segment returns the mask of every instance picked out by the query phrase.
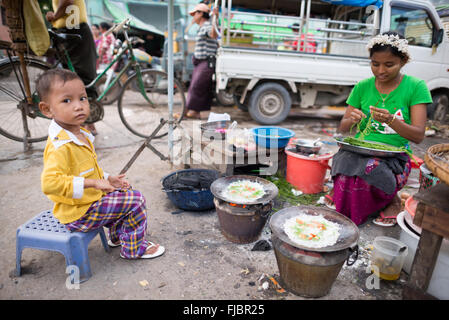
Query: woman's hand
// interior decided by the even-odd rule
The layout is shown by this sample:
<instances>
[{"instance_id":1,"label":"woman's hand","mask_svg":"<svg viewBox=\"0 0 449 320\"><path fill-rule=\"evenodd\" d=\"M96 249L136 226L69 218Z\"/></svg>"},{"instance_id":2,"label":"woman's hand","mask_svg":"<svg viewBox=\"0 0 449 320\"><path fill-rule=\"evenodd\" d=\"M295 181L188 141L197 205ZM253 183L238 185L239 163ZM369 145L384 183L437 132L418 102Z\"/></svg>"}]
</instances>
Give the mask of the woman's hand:
<instances>
[{"instance_id":1,"label":"woman's hand","mask_svg":"<svg viewBox=\"0 0 449 320\"><path fill-rule=\"evenodd\" d=\"M372 115L373 119L381 123L387 123L387 124L393 121L394 115L389 112L388 110L384 109L377 108L372 106L370 106L370 111Z\"/></svg>"},{"instance_id":2,"label":"woman's hand","mask_svg":"<svg viewBox=\"0 0 449 320\"><path fill-rule=\"evenodd\" d=\"M128 189L130 188L130 184L129 183L125 178L125 174L120 174L122 175L114 176L109 176L108 179L109 183L114 187L120 189Z\"/></svg>"},{"instance_id":3,"label":"woman's hand","mask_svg":"<svg viewBox=\"0 0 449 320\"><path fill-rule=\"evenodd\" d=\"M217 18L219 14L219 10L218 6L216 7L214 7L212 11L212 15L215 15Z\"/></svg>"},{"instance_id":4,"label":"woman's hand","mask_svg":"<svg viewBox=\"0 0 449 320\"><path fill-rule=\"evenodd\" d=\"M46 13L46 17L47 21L51 22L55 20L55 13L51 11L49 11Z\"/></svg>"},{"instance_id":5,"label":"woman's hand","mask_svg":"<svg viewBox=\"0 0 449 320\"><path fill-rule=\"evenodd\" d=\"M348 117L351 122L351 125L359 122L364 118L366 118L366 116L361 110L354 108L352 109Z\"/></svg>"},{"instance_id":6,"label":"woman's hand","mask_svg":"<svg viewBox=\"0 0 449 320\"><path fill-rule=\"evenodd\" d=\"M349 104L342 119L338 130L341 133L345 133L349 131L355 124L359 122L364 118L366 118L366 116L361 110L354 107L350 105Z\"/></svg>"}]
</instances>

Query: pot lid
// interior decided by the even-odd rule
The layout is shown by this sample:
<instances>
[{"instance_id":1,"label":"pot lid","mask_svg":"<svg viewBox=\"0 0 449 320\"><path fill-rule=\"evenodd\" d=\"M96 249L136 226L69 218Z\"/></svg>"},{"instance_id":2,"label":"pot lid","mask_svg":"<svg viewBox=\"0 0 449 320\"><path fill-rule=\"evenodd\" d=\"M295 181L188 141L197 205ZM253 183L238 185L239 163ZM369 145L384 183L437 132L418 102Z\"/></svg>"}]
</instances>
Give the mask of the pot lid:
<instances>
[{"instance_id":1,"label":"pot lid","mask_svg":"<svg viewBox=\"0 0 449 320\"><path fill-rule=\"evenodd\" d=\"M247 175L232 175L234 176L223 177L218 179L213 182L210 189L212 193L215 197L227 202L245 205L263 204L267 203L275 198L278 194L278 189L275 184L265 179L259 177ZM229 198L224 194L230 184L237 181L241 181L243 180L248 180L252 182L260 183L263 187L265 193L263 197L254 200L242 202L243 201L237 201Z\"/></svg>"},{"instance_id":2,"label":"pot lid","mask_svg":"<svg viewBox=\"0 0 449 320\"><path fill-rule=\"evenodd\" d=\"M294 247L308 251L325 252L330 252L339 251L350 247L354 247L357 243L359 238L359 230L355 223L345 216L333 210L321 207L309 206L297 206L293 207L288 207L277 212L270 218L270 226L271 230L275 236ZM340 233L338 240L334 245L318 248L313 248L300 245L291 240L285 232L284 229L284 224L286 220L298 215L303 214L315 216L320 216L332 222L337 223L340 227L339 231Z\"/></svg>"}]
</instances>

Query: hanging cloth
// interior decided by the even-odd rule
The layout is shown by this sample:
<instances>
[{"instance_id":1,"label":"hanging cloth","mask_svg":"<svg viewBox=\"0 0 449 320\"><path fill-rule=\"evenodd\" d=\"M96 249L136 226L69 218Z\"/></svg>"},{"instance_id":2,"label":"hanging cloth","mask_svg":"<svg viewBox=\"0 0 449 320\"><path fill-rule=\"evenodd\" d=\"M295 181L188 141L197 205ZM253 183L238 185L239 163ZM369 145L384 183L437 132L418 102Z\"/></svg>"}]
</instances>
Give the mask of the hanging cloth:
<instances>
[{"instance_id":1,"label":"hanging cloth","mask_svg":"<svg viewBox=\"0 0 449 320\"><path fill-rule=\"evenodd\" d=\"M32 51L38 56L41 56L45 54L50 46L50 38L43 17L39 4L37 0L29 0L23 2L23 11L25 19L25 31L27 42Z\"/></svg>"}]
</instances>

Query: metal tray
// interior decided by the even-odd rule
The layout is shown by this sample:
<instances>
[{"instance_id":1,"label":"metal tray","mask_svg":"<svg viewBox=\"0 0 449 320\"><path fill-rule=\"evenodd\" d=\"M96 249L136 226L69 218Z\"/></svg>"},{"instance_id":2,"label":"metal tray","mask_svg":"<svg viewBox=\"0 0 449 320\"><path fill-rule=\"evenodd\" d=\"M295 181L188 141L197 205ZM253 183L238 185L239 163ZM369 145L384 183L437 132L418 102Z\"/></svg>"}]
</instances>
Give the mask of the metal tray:
<instances>
[{"instance_id":1,"label":"metal tray","mask_svg":"<svg viewBox=\"0 0 449 320\"><path fill-rule=\"evenodd\" d=\"M404 153L403 151L389 151L370 148L359 146L355 146L343 141L345 137L336 137L335 139L342 150L344 150L357 153L364 155L370 156L387 157L393 157L399 154ZM365 141L384 145L388 146L392 146L387 144L374 141L367 140Z\"/></svg>"}]
</instances>

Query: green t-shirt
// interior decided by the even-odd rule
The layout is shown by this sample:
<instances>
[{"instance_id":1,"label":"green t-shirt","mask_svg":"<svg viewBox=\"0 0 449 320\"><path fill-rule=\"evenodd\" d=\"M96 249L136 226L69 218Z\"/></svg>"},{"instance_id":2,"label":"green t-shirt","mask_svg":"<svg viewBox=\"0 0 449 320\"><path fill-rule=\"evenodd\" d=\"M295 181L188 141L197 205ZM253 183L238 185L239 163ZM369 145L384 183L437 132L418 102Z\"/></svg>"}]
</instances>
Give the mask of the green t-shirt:
<instances>
[{"instance_id":1,"label":"green t-shirt","mask_svg":"<svg viewBox=\"0 0 449 320\"><path fill-rule=\"evenodd\" d=\"M370 113L370 106L387 109L391 114L395 114L397 120L403 121L408 124L411 124L410 113L410 108L415 105L423 103L432 103L432 98L425 81L412 76L404 75L400 83L397 88L387 95L379 93L375 85L375 77L365 79L356 84L346 102L349 105L361 110L369 119ZM373 129L371 133L365 136L365 140L380 142L399 147L404 146L409 149L408 140L396 133L392 128L373 119L372 123ZM367 120L361 126L361 131L366 127ZM356 138L361 134L357 133ZM354 126L353 130L357 129Z\"/></svg>"}]
</instances>

